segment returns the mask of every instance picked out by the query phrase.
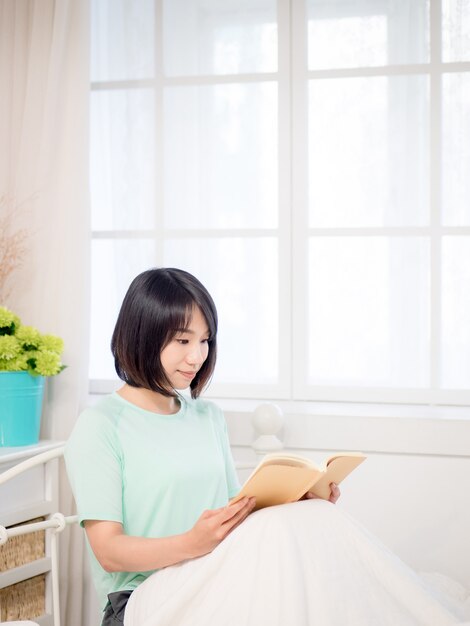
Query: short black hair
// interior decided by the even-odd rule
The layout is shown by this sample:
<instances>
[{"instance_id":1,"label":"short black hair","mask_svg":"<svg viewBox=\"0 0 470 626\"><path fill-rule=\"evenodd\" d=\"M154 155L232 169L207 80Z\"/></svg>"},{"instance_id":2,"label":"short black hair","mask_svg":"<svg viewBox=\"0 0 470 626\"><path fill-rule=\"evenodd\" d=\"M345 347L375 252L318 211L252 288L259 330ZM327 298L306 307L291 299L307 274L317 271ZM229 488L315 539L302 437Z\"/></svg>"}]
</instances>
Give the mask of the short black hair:
<instances>
[{"instance_id":1,"label":"short black hair","mask_svg":"<svg viewBox=\"0 0 470 626\"><path fill-rule=\"evenodd\" d=\"M191 396L196 399L211 380L216 361L216 340L218 321L216 307L210 294L197 278L184 270L173 268L152 268L138 275L132 282L123 300L112 337L111 348L118 377L130 386L145 388L169 397L175 394L161 364L160 353L169 343L180 329L188 327L194 307L198 307L205 319L209 330L209 355L190 384Z\"/></svg>"}]
</instances>

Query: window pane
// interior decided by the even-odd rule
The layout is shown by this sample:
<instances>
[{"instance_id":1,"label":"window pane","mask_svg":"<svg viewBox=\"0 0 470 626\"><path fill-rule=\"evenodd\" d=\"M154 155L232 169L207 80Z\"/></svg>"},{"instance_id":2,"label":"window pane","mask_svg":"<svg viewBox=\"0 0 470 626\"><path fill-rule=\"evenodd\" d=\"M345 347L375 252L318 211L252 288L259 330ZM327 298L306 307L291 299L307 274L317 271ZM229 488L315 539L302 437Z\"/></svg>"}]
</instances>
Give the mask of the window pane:
<instances>
[{"instance_id":1,"label":"window pane","mask_svg":"<svg viewBox=\"0 0 470 626\"><path fill-rule=\"evenodd\" d=\"M470 132L470 74L451 74L443 76L443 221L445 225L460 226L470 224L470 144L469 140Z\"/></svg>"},{"instance_id":2,"label":"window pane","mask_svg":"<svg viewBox=\"0 0 470 626\"><path fill-rule=\"evenodd\" d=\"M353 67L379 66L428 62L429 57L429 0L362 0L358 2L347 0L308 0L308 66L310 70Z\"/></svg>"},{"instance_id":3,"label":"window pane","mask_svg":"<svg viewBox=\"0 0 470 626\"><path fill-rule=\"evenodd\" d=\"M126 0L91 0L91 81L100 81L151 78L154 73L154 0L139 0L138 2Z\"/></svg>"},{"instance_id":4,"label":"window pane","mask_svg":"<svg viewBox=\"0 0 470 626\"><path fill-rule=\"evenodd\" d=\"M92 240L91 303L90 348L90 379L113 379L117 378L110 349L110 343L113 330L122 301L130 283L137 274L155 265L155 243L150 240L127 240L118 239L114 240Z\"/></svg>"},{"instance_id":5,"label":"window pane","mask_svg":"<svg viewBox=\"0 0 470 626\"><path fill-rule=\"evenodd\" d=\"M317 227L402 226L425 225L428 220L428 81L425 76L382 77L315 80L310 82L309 103L309 194L310 226Z\"/></svg>"},{"instance_id":6,"label":"window pane","mask_svg":"<svg viewBox=\"0 0 470 626\"><path fill-rule=\"evenodd\" d=\"M470 243L470 237L444 237L442 248L442 360L441 383L443 388L466 389L470 388Z\"/></svg>"},{"instance_id":7,"label":"window pane","mask_svg":"<svg viewBox=\"0 0 470 626\"><path fill-rule=\"evenodd\" d=\"M277 0L195 0L191 2L184 0L164 0L164 56L165 74L170 75L228 74L263 72L275 72L277 68Z\"/></svg>"},{"instance_id":8,"label":"window pane","mask_svg":"<svg viewBox=\"0 0 470 626\"><path fill-rule=\"evenodd\" d=\"M462 61L466 61L470 60L470 3L466 0L442 0L443 29L442 40L444 62Z\"/></svg>"},{"instance_id":9,"label":"window pane","mask_svg":"<svg viewBox=\"0 0 470 626\"><path fill-rule=\"evenodd\" d=\"M169 239L165 248L165 264L187 270L198 277L214 298L219 316L218 362L214 379L214 383L253 384L276 383L278 378L278 335L279 331L278 312L278 259L277 242L274 238L240 239Z\"/></svg>"},{"instance_id":10,"label":"window pane","mask_svg":"<svg viewBox=\"0 0 470 626\"><path fill-rule=\"evenodd\" d=\"M169 228L209 228L277 227L277 84L271 83L167 88L165 98L165 222Z\"/></svg>"},{"instance_id":11,"label":"window pane","mask_svg":"<svg viewBox=\"0 0 470 626\"><path fill-rule=\"evenodd\" d=\"M92 228L97 230L153 228L154 224L154 182L155 178L154 143L154 96L151 90L137 89L125 91L94 91L91 96L91 149L90 172L91 184Z\"/></svg>"},{"instance_id":12,"label":"window pane","mask_svg":"<svg viewBox=\"0 0 470 626\"><path fill-rule=\"evenodd\" d=\"M323 237L310 239L309 262L309 383L317 385L375 386L392 387L423 387L429 384L429 243L425 238L345 237Z\"/></svg>"}]
</instances>

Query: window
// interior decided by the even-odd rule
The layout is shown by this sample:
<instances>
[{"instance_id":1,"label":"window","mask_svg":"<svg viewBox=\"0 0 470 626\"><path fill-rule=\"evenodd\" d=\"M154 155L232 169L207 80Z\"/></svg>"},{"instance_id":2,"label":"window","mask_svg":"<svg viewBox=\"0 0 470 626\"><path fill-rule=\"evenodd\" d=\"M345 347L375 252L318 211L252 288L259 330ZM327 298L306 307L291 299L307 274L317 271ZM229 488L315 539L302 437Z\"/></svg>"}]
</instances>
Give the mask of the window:
<instances>
[{"instance_id":1,"label":"window","mask_svg":"<svg viewBox=\"0 0 470 626\"><path fill-rule=\"evenodd\" d=\"M197 275L214 295L220 314L220 358L210 393L215 396L318 400L470 404L470 155L466 138L470 129L470 8L459 0L92 0L91 180L93 222L91 376L94 390L104 390L115 375L109 348L110 335L123 294L134 274L153 266L178 266Z\"/></svg>"}]
</instances>

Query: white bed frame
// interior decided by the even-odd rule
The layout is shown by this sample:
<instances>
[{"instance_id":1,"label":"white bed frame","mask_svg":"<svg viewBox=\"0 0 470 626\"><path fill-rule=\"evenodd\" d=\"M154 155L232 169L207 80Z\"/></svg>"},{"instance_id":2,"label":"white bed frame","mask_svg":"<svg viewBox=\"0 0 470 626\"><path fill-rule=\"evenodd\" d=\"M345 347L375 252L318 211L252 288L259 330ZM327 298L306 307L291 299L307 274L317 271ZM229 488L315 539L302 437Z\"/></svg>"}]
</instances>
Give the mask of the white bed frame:
<instances>
[{"instance_id":1,"label":"white bed frame","mask_svg":"<svg viewBox=\"0 0 470 626\"><path fill-rule=\"evenodd\" d=\"M38 531L50 531L50 547L51 569L50 573L52 590L52 613L54 626L61 626L60 615L59 590L59 574L58 545L60 535L67 525L76 523L78 519L77 515L65 516L59 511L49 516L47 520L39 522L21 524L12 528L6 528L0 524L0 545L5 544L10 538ZM253 444L253 448L258 456L284 448L282 442L276 437L276 433L282 428L284 420L281 412L277 406L270 404L262 404L255 410L252 421L253 425L258 437ZM62 458L64 451L64 446L35 455L27 460L21 462L0 474L0 485L35 467L43 465L54 459ZM19 625L39 626L38 622L28 621L0 622L0 624ZM236 470L246 470L251 469L256 465L252 463L242 463L236 462Z\"/></svg>"}]
</instances>

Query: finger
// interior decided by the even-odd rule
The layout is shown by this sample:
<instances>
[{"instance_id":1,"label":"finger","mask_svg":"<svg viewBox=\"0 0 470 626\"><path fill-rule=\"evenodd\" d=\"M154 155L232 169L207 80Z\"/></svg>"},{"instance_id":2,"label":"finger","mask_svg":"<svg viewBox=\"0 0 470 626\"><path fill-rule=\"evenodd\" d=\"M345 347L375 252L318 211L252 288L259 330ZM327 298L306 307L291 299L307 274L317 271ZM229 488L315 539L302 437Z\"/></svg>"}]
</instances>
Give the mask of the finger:
<instances>
[{"instance_id":1,"label":"finger","mask_svg":"<svg viewBox=\"0 0 470 626\"><path fill-rule=\"evenodd\" d=\"M212 509L204 511L201 516L201 519L207 519L219 514L225 510L225 507L223 507L216 509Z\"/></svg>"},{"instance_id":2,"label":"finger","mask_svg":"<svg viewBox=\"0 0 470 626\"><path fill-rule=\"evenodd\" d=\"M228 508L233 506L243 501L241 500L234 503L230 502L225 506L214 509L209 509L204 511L201 515L201 519L208 519L221 514L225 514ZM244 498L245 501L248 498Z\"/></svg>"},{"instance_id":3,"label":"finger","mask_svg":"<svg viewBox=\"0 0 470 626\"><path fill-rule=\"evenodd\" d=\"M238 514L242 510L246 507L249 502L249 498L245 497L235 503L230 504L223 508L219 510L220 516L220 522L224 523L232 518Z\"/></svg>"},{"instance_id":4,"label":"finger","mask_svg":"<svg viewBox=\"0 0 470 626\"><path fill-rule=\"evenodd\" d=\"M235 524L242 520L251 512L254 507L256 503L256 498L248 498L244 506L234 515L228 519L223 522L224 526L230 527Z\"/></svg>"},{"instance_id":5,"label":"finger","mask_svg":"<svg viewBox=\"0 0 470 626\"><path fill-rule=\"evenodd\" d=\"M236 516L227 521L224 525L226 529L226 536L245 520L248 515L252 512L256 505L256 498L250 498L250 499L246 507L242 510L238 512Z\"/></svg>"},{"instance_id":6,"label":"finger","mask_svg":"<svg viewBox=\"0 0 470 626\"><path fill-rule=\"evenodd\" d=\"M338 486L334 483L331 483L330 487L331 489L330 501L334 503L339 499L340 495L340 490Z\"/></svg>"},{"instance_id":7,"label":"finger","mask_svg":"<svg viewBox=\"0 0 470 626\"><path fill-rule=\"evenodd\" d=\"M227 508L233 506L232 503L230 503L226 505L225 506L214 509L208 509L204 511L201 515L201 519L207 519L213 517L222 513L226 512Z\"/></svg>"},{"instance_id":8,"label":"finger","mask_svg":"<svg viewBox=\"0 0 470 626\"><path fill-rule=\"evenodd\" d=\"M319 499L319 496L318 496L312 492L311 493L310 491L306 493L306 499Z\"/></svg>"}]
</instances>

